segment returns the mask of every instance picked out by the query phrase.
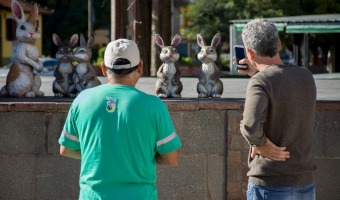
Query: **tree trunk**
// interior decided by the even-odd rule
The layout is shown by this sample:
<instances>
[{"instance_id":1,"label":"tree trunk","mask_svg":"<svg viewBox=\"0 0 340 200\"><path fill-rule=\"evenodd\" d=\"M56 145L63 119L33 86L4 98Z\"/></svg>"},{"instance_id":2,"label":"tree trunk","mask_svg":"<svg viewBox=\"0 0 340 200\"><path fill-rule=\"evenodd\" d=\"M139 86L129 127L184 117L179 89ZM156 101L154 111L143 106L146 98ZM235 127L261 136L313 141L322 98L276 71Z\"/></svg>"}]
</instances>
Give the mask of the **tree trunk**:
<instances>
[{"instance_id":1,"label":"tree trunk","mask_svg":"<svg viewBox=\"0 0 340 200\"><path fill-rule=\"evenodd\" d=\"M157 70L161 64L162 63L159 58L160 51L158 46L156 46L155 39L155 34L160 34L164 41L165 45L170 45L171 41L171 10L172 0L152 0L152 11L151 32L151 58L150 75L152 76L156 76Z\"/></svg>"},{"instance_id":2,"label":"tree trunk","mask_svg":"<svg viewBox=\"0 0 340 200\"><path fill-rule=\"evenodd\" d=\"M151 40L151 14L152 0L136 0L138 7L137 14L136 21L137 19L136 30L136 41L139 47L140 51L141 58L143 61L144 66L143 71L143 76L150 76L150 72L151 66L150 68L151 56L151 50L150 46Z\"/></svg>"},{"instance_id":3,"label":"tree trunk","mask_svg":"<svg viewBox=\"0 0 340 200\"><path fill-rule=\"evenodd\" d=\"M125 25L123 19L124 21L124 17L126 14L126 9L123 9L124 3L124 1L120 0L112 0L111 3L111 41L121 38L125 38L124 31Z\"/></svg>"},{"instance_id":4,"label":"tree trunk","mask_svg":"<svg viewBox=\"0 0 340 200\"><path fill-rule=\"evenodd\" d=\"M156 76L157 70L162 63L159 58L160 51L159 47L155 43L155 34L160 34L164 41L166 45L170 45L171 41L171 12L172 0L135 0L134 3L137 9L134 13L134 29L135 33L134 38L135 41L138 45L140 50L141 58L144 64L143 75L146 76ZM128 1L130 6L131 1L117 0L113 0L111 4L111 25L112 23L111 32L111 41L125 36L121 32L121 30L124 25L122 22L122 12L126 12L126 9L121 9L122 5L122 2L127 3Z\"/></svg>"}]
</instances>

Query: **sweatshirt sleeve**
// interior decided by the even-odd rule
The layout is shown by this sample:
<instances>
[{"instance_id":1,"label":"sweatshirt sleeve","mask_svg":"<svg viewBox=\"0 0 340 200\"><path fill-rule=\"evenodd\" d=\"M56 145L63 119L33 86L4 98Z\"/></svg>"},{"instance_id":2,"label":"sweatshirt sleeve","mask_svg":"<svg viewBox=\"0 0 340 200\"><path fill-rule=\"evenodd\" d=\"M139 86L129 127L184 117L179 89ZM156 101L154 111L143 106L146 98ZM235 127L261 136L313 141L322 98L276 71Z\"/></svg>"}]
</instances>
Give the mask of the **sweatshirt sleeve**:
<instances>
[{"instance_id":1,"label":"sweatshirt sleeve","mask_svg":"<svg viewBox=\"0 0 340 200\"><path fill-rule=\"evenodd\" d=\"M243 119L240 124L240 129L243 136L248 142L252 147L253 145L260 146L264 144L266 139L265 133L263 131L263 126L265 119L265 113L269 102L269 98L264 84L259 81L253 76L249 81L246 93L246 97L244 110L243 115Z\"/></svg>"}]
</instances>

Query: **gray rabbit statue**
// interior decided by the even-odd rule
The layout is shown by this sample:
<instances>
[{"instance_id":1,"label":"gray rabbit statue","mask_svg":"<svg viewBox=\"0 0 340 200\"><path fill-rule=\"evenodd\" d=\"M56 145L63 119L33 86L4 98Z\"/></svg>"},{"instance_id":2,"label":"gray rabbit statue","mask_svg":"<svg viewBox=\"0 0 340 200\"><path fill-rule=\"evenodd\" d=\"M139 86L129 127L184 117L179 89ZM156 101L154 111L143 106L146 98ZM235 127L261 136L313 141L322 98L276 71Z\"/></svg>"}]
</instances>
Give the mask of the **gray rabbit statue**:
<instances>
[{"instance_id":1,"label":"gray rabbit statue","mask_svg":"<svg viewBox=\"0 0 340 200\"><path fill-rule=\"evenodd\" d=\"M6 85L1 88L0 96L19 97L40 97L44 96L44 92L40 91L41 83L41 79L39 75L35 73L35 70L39 72L43 70L43 65L39 59L39 52L37 47L36 42L41 36L39 31L37 22L38 18L38 7L36 3L32 6L30 13L26 21L24 11L21 5L16 0L12 0L11 4L11 8L14 18L17 23L16 33L16 37L18 41L16 52L13 56L14 60L11 66L6 79Z\"/></svg>"},{"instance_id":2,"label":"gray rabbit statue","mask_svg":"<svg viewBox=\"0 0 340 200\"><path fill-rule=\"evenodd\" d=\"M86 41L82 33L80 36L80 46L74 51L73 56L74 61L78 63L76 67L76 73L74 73L73 78L73 84L70 88L71 92L74 88L78 93L85 89L90 88L97 86L101 84L100 80L97 77L93 67L91 63L92 54L91 50L94 42L94 36L90 35L87 42Z\"/></svg>"},{"instance_id":3,"label":"gray rabbit statue","mask_svg":"<svg viewBox=\"0 0 340 200\"><path fill-rule=\"evenodd\" d=\"M68 45L64 44L60 37L56 34L54 32L52 36L54 44L58 47L58 50L56 54L56 58L60 61L57 67L54 72L55 79L52 86L52 90L54 94L55 97L74 97L76 96L75 89L74 91L70 91L70 87L72 84L72 79L75 72L75 67L72 63L73 59L73 49L74 45L76 45L78 41L78 36L77 34L73 34L70 39Z\"/></svg>"},{"instance_id":4,"label":"gray rabbit statue","mask_svg":"<svg viewBox=\"0 0 340 200\"><path fill-rule=\"evenodd\" d=\"M156 93L158 97L163 98L181 98L181 92L183 88L182 82L180 80L181 75L180 70L176 67L175 62L180 58L179 54L175 48L180 44L181 40L181 35L177 34L173 37L172 41L171 46L165 46L163 40L160 35L157 34L155 35L156 43L161 49L160 58L163 62L163 63L157 71L157 75L158 79L156 83Z\"/></svg>"},{"instance_id":5,"label":"gray rabbit statue","mask_svg":"<svg viewBox=\"0 0 340 200\"><path fill-rule=\"evenodd\" d=\"M201 47L201 51L198 54L198 58L202 63L202 64L197 76L199 81L197 85L198 98L205 98L209 97L216 98L220 98L223 92L223 82L219 79L221 75L221 70L215 63L217 57L216 48L221 41L221 37L218 32L213 38L210 46L206 46L203 37L199 34L197 34L197 44Z\"/></svg>"}]
</instances>

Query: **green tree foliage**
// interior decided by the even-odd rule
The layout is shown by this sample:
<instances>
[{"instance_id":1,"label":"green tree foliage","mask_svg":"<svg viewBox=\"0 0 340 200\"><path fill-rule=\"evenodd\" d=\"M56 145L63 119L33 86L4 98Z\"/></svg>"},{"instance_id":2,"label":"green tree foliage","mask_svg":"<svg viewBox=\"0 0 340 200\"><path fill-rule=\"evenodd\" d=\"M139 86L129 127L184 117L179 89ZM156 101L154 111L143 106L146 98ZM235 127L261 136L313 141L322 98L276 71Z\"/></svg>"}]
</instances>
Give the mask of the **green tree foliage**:
<instances>
[{"instance_id":1,"label":"green tree foliage","mask_svg":"<svg viewBox=\"0 0 340 200\"><path fill-rule=\"evenodd\" d=\"M302 14L306 15L313 14L331 14L340 13L340 5L338 0L299 0L299 9L300 9Z\"/></svg>"},{"instance_id":2,"label":"green tree foliage","mask_svg":"<svg viewBox=\"0 0 340 200\"><path fill-rule=\"evenodd\" d=\"M187 26L183 37L195 43L196 39L196 34L199 33L208 41L217 33L221 33L222 38L222 42L229 42L229 21L239 19L269 18L287 16L340 13L340 5L337 0L191 0L184 14ZM332 38L328 34L316 35L311 34L310 38L311 38L310 46L312 50L318 48L321 44L325 45L322 48L327 50L332 42ZM293 36L282 33L280 37L285 49L286 48L292 50ZM222 66L228 66L228 61L227 63L219 56L217 62L220 62ZM218 50L218 55L221 53L220 48Z\"/></svg>"},{"instance_id":3,"label":"green tree foliage","mask_svg":"<svg viewBox=\"0 0 340 200\"><path fill-rule=\"evenodd\" d=\"M188 21L188 26L187 35L183 36L188 39L195 40L197 33L200 33L203 37L211 39L217 32L221 32L223 38L226 35L220 30L224 30L227 25L228 21L224 20L228 13L228 4L224 3L226 1L220 0L208 0L210 1L202 0L197 0L192 3L188 5L187 10L185 16Z\"/></svg>"},{"instance_id":4,"label":"green tree foliage","mask_svg":"<svg viewBox=\"0 0 340 200\"><path fill-rule=\"evenodd\" d=\"M196 34L200 33L208 38L212 38L214 34L218 32L222 33L222 38L228 38L229 27L228 29L229 20L242 19L265 18L274 17L289 16L304 15L321 14L340 13L340 5L337 0L207 0L192 0L188 6L187 11L184 15L188 23L187 33L184 37L191 40L195 40Z\"/></svg>"},{"instance_id":5,"label":"green tree foliage","mask_svg":"<svg viewBox=\"0 0 340 200\"><path fill-rule=\"evenodd\" d=\"M272 4L270 0L237 0L233 1L230 2L233 2L234 6L230 11L231 11L231 17L235 16L236 17L240 19L246 19L258 17L273 17L282 16L283 12L279 7Z\"/></svg>"},{"instance_id":6,"label":"green tree foliage","mask_svg":"<svg viewBox=\"0 0 340 200\"><path fill-rule=\"evenodd\" d=\"M215 33L219 32L222 34L222 38L228 38L228 31L229 20L236 19L244 19L258 17L274 17L283 15L283 11L279 7L279 5L275 6L272 5L271 0L208 0L210 1L202 0L194 0L188 5L187 10L185 17L188 21L188 35L186 35L187 39L194 40L197 33L200 33L208 38L212 38Z\"/></svg>"},{"instance_id":7,"label":"green tree foliage","mask_svg":"<svg viewBox=\"0 0 340 200\"><path fill-rule=\"evenodd\" d=\"M72 34L78 34L82 33L86 36L88 35L87 31L88 23L88 6L87 1L81 0L35 0L40 4L54 10L53 14L48 16L44 16L43 24L44 28L43 39L44 45L43 54L48 55L55 56L56 48L52 41L52 34L57 33L63 40L68 41ZM93 2L94 10L94 29L103 28L110 29L110 0L102 0L98 1L94 0Z\"/></svg>"}]
</instances>

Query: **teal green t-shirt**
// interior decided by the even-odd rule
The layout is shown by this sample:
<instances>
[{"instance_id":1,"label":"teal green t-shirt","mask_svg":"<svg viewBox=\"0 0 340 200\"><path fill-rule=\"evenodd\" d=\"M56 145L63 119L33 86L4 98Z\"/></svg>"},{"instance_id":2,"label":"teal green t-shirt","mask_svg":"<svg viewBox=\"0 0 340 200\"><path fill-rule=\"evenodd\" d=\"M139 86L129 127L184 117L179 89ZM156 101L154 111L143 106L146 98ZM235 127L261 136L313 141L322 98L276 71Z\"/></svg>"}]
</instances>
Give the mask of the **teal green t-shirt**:
<instances>
[{"instance_id":1,"label":"teal green t-shirt","mask_svg":"<svg viewBox=\"0 0 340 200\"><path fill-rule=\"evenodd\" d=\"M84 200L88 199L143 200L148 200L157 199L156 176L156 164L155 153L164 154L169 153L179 148L181 144L180 140L176 133L167 108L165 105L158 97L146 94L133 87L121 85L104 84L93 88L87 89L80 93L71 105L63 130L59 140L60 145L64 146L70 149L81 150L80 195L79 199Z\"/></svg>"}]
</instances>

